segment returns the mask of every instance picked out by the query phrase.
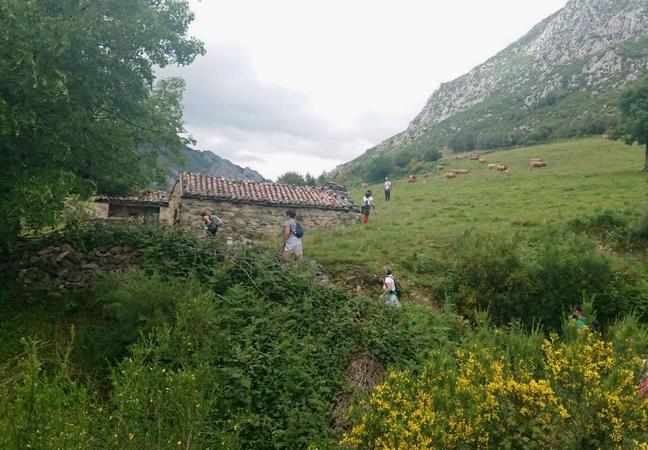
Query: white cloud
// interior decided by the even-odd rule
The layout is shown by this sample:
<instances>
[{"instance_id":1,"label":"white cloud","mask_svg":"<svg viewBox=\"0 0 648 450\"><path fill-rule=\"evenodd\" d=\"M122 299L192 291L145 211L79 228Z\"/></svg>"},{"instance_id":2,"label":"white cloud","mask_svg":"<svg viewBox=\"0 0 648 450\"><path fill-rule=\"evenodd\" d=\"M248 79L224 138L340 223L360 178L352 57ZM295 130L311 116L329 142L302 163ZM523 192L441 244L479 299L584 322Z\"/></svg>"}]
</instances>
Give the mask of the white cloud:
<instances>
[{"instance_id":1,"label":"white cloud","mask_svg":"<svg viewBox=\"0 0 648 450\"><path fill-rule=\"evenodd\" d=\"M404 129L440 82L458 77L517 39L538 22L564 5L567 0L462 0L446 1L412 0L386 1L372 0L329 0L322 2L291 0L240 0L235 2L190 0L197 17L191 33L205 41L207 54L188 67L166 70L163 74L180 74L188 83L185 99L185 119L188 130L197 140L197 147L210 150L239 164L248 165L272 179L288 170L318 174L363 153L367 148Z\"/></svg>"}]
</instances>

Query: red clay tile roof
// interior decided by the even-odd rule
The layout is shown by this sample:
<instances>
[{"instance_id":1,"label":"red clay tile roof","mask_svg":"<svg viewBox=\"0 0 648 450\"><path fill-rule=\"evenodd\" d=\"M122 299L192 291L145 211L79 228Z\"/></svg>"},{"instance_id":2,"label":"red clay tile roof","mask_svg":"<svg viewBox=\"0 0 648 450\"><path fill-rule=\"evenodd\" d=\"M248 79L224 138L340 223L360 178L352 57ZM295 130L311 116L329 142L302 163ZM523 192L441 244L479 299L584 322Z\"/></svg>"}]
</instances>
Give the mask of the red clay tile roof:
<instances>
[{"instance_id":1,"label":"red clay tile roof","mask_svg":"<svg viewBox=\"0 0 648 450\"><path fill-rule=\"evenodd\" d=\"M108 196L100 195L94 198L96 202L108 202L114 204L152 206L168 206L169 196L167 192L161 191L154 191L132 196Z\"/></svg>"},{"instance_id":2,"label":"red clay tile roof","mask_svg":"<svg viewBox=\"0 0 648 450\"><path fill-rule=\"evenodd\" d=\"M312 207L330 209L353 209L354 205L348 197L342 193L306 186L289 185L266 182L257 182L222 178L196 173L184 172L182 176L182 196L214 199L238 202L265 204L283 206Z\"/></svg>"}]
</instances>

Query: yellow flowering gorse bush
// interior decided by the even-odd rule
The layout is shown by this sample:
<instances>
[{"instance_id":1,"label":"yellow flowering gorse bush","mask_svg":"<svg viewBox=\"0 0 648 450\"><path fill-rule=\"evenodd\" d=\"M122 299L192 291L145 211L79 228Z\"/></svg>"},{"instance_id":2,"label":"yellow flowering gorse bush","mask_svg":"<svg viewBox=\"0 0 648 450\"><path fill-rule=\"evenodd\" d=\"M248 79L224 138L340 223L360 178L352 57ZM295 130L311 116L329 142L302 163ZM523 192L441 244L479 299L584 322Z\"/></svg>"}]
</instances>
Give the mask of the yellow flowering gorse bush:
<instances>
[{"instance_id":1,"label":"yellow flowering gorse bush","mask_svg":"<svg viewBox=\"0 0 648 450\"><path fill-rule=\"evenodd\" d=\"M519 355L488 342L476 341L459 350L438 350L420 373L409 371L389 373L384 383L378 386L370 398L350 414L356 425L342 438L341 445L352 448L416 449L517 448L647 448L648 401L637 396L637 383L641 366L640 360L630 354L615 351L612 345L586 330L571 339L561 340L554 333L536 349L539 354L528 363L519 360Z\"/></svg>"}]
</instances>

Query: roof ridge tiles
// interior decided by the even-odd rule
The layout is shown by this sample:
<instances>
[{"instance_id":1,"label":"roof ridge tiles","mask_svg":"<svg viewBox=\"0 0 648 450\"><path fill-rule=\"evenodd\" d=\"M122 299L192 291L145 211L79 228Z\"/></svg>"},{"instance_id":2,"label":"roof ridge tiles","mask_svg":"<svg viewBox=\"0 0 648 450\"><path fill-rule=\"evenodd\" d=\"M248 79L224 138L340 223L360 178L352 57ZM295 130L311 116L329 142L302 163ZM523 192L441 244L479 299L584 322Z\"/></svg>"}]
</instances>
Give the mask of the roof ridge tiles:
<instances>
[{"instance_id":1,"label":"roof ridge tiles","mask_svg":"<svg viewBox=\"0 0 648 450\"><path fill-rule=\"evenodd\" d=\"M354 207L353 203L347 198L325 189L309 186L301 186L268 182L257 182L250 180L231 179L192 172L185 172L182 176L182 195L191 195L222 200L227 199L243 202L284 205L297 205L330 209L349 209Z\"/></svg>"}]
</instances>

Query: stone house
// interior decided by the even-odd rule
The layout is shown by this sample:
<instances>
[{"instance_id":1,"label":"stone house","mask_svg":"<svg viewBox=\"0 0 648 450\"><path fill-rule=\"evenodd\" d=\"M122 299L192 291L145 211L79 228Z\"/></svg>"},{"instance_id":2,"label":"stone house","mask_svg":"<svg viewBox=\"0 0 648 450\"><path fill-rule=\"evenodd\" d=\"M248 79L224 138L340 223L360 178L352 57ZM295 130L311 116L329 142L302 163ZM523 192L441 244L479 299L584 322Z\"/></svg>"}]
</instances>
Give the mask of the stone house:
<instances>
[{"instance_id":1,"label":"stone house","mask_svg":"<svg viewBox=\"0 0 648 450\"><path fill-rule=\"evenodd\" d=\"M298 219L306 230L316 228L331 228L357 223L359 208L350 199L347 191L344 187L333 184L320 188L243 180L228 179L196 173L184 172L176 183L169 197L169 209L173 211L174 225L194 231L203 229L200 212L204 210L214 212L225 222L218 232L231 237L244 236L248 238L279 234L286 219L284 214L289 207L296 210Z\"/></svg>"},{"instance_id":2,"label":"stone house","mask_svg":"<svg viewBox=\"0 0 648 450\"><path fill-rule=\"evenodd\" d=\"M154 191L135 196L99 196L95 197L95 218L99 219L116 220L156 220L173 225L173 212L169 207L169 197L166 192L158 191Z\"/></svg>"}]
</instances>

